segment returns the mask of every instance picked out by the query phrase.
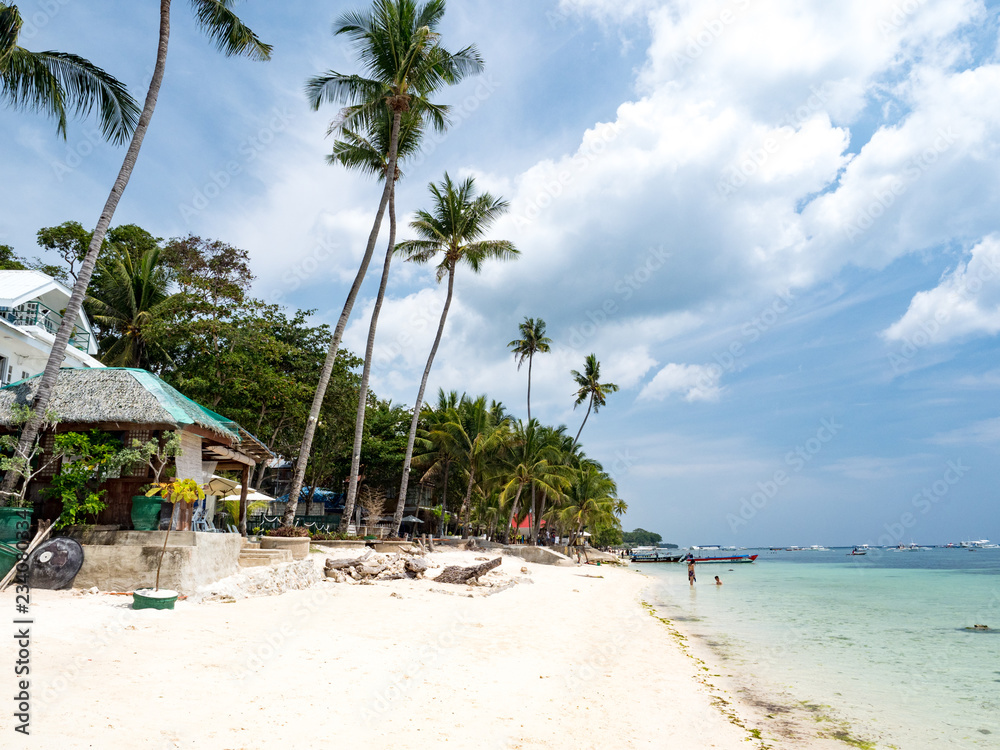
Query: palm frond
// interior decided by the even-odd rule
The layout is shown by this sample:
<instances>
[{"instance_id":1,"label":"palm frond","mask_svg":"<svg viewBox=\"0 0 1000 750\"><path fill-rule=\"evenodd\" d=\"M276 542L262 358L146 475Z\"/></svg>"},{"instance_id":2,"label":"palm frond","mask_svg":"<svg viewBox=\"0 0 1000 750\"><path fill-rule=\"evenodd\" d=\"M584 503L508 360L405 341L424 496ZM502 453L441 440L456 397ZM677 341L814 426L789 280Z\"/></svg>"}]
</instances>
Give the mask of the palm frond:
<instances>
[{"instance_id":1,"label":"palm frond","mask_svg":"<svg viewBox=\"0 0 1000 750\"><path fill-rule=\"evenodd\" d=\"M66 137L66 110L71 107L77 115L88 115L96 106L99 112L102 133L106 139L116 144L124 143L129 139L137 124L141 110L124 85L112 76L83 58L73 54L50 51L35 53L16 47L9 51L0 73L3 93L16 107L44 112L57 119L59 133Z\"/></svg>"},{"instance_id":2,"label":"palm frond","mask_svg":"<svg viewBox=\"0 0 1000 750\"><path fill-rule=\"evenodd\" d=\"M272 46L262 42L254 32L241 21L231 9L236 0L192 0L193 5L198 23L215 43L218 49L228 56L241 55L254 60L265 61L271 58Z\"/></svg>"},{"instance_id":3,"label":"palm frond","mask_svg":"<svg viewBox=\"0 0 1000 750\"><path fill-rule=\"evenodd\" d=\"M376 101L380 104L389 91L381 82L354 74L346 75L331 70L324 74L310 78L306 85L306 96L313 109L318 109L321 104L331 102L345 102L351 105L370 104Z\"/></svg>"}]
</instances>

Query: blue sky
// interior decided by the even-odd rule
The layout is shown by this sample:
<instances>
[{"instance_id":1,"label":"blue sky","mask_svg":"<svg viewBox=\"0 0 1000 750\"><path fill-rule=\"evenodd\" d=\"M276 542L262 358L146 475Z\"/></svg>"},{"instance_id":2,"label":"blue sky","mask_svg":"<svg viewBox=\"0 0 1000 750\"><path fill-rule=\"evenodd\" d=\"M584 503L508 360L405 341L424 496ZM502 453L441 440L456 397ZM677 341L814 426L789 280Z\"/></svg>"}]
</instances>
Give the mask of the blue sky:
<instances>
[{"instance_id":1,"label":"blue sky","mask_svg":"<svg viewBox=\"0 0 1000 750\"><path fill-rule=\"evenodd\" d=\"M479 45L487 71L438 96L455 107L453 128L406 168L396 201L402 214L426 206L427 182L467 174L513 206L494 234L517 242L521 259L456 281L456 299L429 387L490 394L523 416L525 379L505 347L524 316L544 317L555 347L534 364L533 415L578 429L570 371L596 352L606 377L623 387L584 428L585 450L613 473L630 507L624 526L650 528L681 544L783 545L936 542L1000 536L997 481L1000 300L1000 74L996 5L968 0L754 0L663 2L656 0L452 0L442 30L445 46ZM168 238L192 232L246 247L252 255L260 296L317 311L318 320L336 321L370 226L379 186L324 163L333 108L310 112L302 92L306 78L326 70L354 71L350 51L330 33L332 21L356 2L242 3L240 14L276 51L270 64L222 58L194 26L188 4L176 3L166 83L133 179L115 217ZM0 111L5 146L0 164L0 241L32 256L36 229L71 219L94 225L123 153L98 141L92 120L74 120L65 142L40 115ZM18 2L25 20L24 46L80 53L121 77L141 99L153 61L157 14L150 3ZM380 327L373 386L378 395L411 405L443 298L430 270L396 265ZM377 278L370 275L344 340L362 351Z\"/></svg>"}]
</instances>

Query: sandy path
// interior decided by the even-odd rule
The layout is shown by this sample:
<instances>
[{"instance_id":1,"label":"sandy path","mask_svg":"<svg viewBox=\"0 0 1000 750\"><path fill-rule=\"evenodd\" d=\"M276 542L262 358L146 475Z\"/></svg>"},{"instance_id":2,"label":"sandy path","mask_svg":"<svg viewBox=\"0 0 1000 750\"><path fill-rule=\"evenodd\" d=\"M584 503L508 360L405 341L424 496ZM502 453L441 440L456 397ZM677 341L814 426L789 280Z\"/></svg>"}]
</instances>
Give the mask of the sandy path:
<instances>
[{"instance_id":1,"label":"sandy path","mask_svg":"<svg viewBox=\"0 0 1000 750\"><path fill-rule=\"evenodd\" d=\"M229 603L178 603L175 612L131 611L128 597L36 591L33 600L31 738L12 733L9 705L0 710L0 746L82 748L377 748L573 748L747 748L748 734L712 705L712 692L694 677L701 667L679 651L661 624L638 605L646 579L635 572L604 566L560 568L529 564L507 557L502 571L518 577L523 564L531 581L487 597L466 597L466 588L424 581L388 581L370 585L323 584L308 590ZM10 637L0 650L4 695L12 689ZM0 611L13 613L12 593L0 595ZM449 561L473 562L473 553L448 553Z\"/></svg>"}]
</instances>

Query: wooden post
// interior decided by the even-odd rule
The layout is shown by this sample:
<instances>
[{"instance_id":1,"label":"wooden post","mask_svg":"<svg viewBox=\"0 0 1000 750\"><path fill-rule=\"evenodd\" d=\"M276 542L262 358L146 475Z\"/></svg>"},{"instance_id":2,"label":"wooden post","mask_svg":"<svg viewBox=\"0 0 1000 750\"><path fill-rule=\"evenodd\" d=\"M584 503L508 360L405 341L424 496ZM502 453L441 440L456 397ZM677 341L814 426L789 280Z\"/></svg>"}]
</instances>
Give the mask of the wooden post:
<instances>
[{"instance_id":1,"label":"wooden post","mask_svg":"<svg viewBox=\"0 0 1000 750\"><path fill-rule=\"evenodd\" d=\"M243 465L242 469L241 486L241 493L239 505L239 532L243 537L247 537L247 522L248 496L250 472L250 465Z\"/></svg>"}]
</instances>

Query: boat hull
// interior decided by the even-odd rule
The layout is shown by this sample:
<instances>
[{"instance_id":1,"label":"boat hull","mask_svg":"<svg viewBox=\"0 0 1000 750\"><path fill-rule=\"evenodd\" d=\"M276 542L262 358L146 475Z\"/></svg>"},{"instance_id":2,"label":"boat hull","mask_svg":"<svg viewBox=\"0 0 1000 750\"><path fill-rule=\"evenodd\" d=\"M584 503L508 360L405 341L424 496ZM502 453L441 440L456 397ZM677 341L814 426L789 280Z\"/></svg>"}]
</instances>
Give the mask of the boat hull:
<instances>
[{"instance_id":1,"label":"boat hull","mask_svg":"<svg viewBox=\"0 0 1000 750\"><path fill-rule=\"evenodd\" d=\"M692 562L700 564L709 563L753 563L759 555L755 554L753 555L746 555L732 556L692 558Z\"/></svg>"}]
</instances>

